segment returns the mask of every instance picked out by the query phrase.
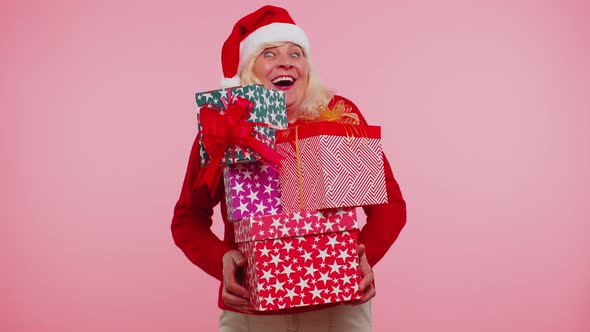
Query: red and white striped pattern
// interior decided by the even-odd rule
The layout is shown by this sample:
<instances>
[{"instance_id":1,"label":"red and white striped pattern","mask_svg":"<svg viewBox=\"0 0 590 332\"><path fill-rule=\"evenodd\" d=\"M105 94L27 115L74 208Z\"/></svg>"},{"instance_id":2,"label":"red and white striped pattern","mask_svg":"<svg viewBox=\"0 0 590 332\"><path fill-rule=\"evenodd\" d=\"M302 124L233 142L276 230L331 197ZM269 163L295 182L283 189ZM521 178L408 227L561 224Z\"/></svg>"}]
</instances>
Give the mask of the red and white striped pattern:
<instances>
[{"instance_id":1,"label":"red and white striped pattern","mask_svg":"<svg viewBox=\"0 0 590 332\"><path fill-rule=\"evenodd\" d=\"M280 183L283 211L288 212L303 210L313 210L329 208L348 207L380 204L387 203L383 158L380 139L373 138L350 137L331 135L317 135L299 140L304 202L302 207L300 199L297 161L295 157L295 149L292 142L277 143L285 158L281 165L280 176Z\"/></svg>"}]
</instances>

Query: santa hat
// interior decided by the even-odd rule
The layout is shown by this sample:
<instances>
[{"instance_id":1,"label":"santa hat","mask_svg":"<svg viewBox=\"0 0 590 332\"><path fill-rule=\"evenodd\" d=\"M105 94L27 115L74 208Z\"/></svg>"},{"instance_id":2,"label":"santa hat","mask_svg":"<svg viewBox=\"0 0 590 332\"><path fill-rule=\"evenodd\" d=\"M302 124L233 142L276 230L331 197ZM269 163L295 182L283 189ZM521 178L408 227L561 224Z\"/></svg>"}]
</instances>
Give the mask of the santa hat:
<instances>
[{"instance_id":1,"label":"santa hat","mask_svg":"<svg viewBox=\"0 0 590 332\"><path fill-rule=\"evenodd\" d=\"M224 78L222 80L222 87L231 87L241 85L239 75L244 64L261 46L267 43L278 42L291 42L300 46L303 50L305 56L310 59L310 52L309 41L304 31L294 23L288 12L283 8L267 5L249 14L238 21L235 25L230 35L223 45L222 52L222 65Z\"/></svg>"}]
</instances>

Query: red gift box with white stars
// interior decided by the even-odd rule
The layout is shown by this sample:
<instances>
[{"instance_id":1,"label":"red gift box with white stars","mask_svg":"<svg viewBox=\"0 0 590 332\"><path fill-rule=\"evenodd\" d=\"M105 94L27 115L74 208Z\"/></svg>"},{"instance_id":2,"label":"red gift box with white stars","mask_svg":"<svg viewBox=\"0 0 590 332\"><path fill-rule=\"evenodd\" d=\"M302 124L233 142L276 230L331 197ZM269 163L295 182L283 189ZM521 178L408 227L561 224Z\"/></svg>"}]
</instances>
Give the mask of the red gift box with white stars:
<instances>
[{"instance_id":1,"label":"red gift box with white stars","mask_svg":"<svg viewBox=\"0 0 590 332\"><path fill-rule=\"evenodd\" d=\"M253 310L264 311L355 300L362 296L358 288L361 278L357 248L357 239L358 225L355 208L314 211L305 211L274 215L256 216L234 222L235 239L240 250L248 260L246 271L246 285L250 293L250 305Z\"/></svg>"}]
</instances>

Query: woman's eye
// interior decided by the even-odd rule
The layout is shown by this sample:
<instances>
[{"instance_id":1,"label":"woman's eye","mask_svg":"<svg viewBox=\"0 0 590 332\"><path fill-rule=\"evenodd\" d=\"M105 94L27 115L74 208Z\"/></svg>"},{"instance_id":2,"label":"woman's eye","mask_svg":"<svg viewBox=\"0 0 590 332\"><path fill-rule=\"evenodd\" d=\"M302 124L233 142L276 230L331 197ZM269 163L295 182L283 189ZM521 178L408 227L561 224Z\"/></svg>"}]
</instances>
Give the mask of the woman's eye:
<instances>
[{"instance_id":1,"label":"woman's eye","mask_svg":"<svg viewBox=\"0 0 590 332\"><path fill-rule=\"evenodd\" d=\"M290 57L293 58L299 58L300 56L300 54L295 52L296 53L291 53Z\"/></svg>"},{"instance_id":2,"label":"woman's eye","mask_svg":"<svg viewBox=\"0 0 590 332\"><path fill-rule=\"evenodd\" d=\"M264 53L264 57L273 57L274 55L275 54L270 51L268 51Z\"/></svg>"}]
</instances>

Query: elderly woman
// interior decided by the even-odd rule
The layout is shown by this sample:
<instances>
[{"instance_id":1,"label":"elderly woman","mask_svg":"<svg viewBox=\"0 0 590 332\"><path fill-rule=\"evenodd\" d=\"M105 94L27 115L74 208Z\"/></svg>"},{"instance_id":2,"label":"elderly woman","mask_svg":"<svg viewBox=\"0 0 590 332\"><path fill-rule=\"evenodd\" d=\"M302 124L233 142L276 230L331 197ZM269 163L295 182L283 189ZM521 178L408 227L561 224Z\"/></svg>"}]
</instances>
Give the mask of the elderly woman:
<instances>
[{"instance_id":1,"label":"elderly woman","mask_svg":"<svg viewBox=\"0 0 590 332\"><path fill-rule=\"evenodd\" d=\"M372 267L381 259L396 239L406 221L405 203L386 158L385 170L388 204L363 207L367 220L358 237L359 246L358 250L362 278L359 288L363 295L361 299L348 304L332 304L301 307L268 312L254 312L249 309L248 292L239 281L239 272L247 263L235 244L233 228L227 220L222 182L218 187L212 198L206 187L192 188L200 171L199 146L196 139L190 155L189 163L179 200L176 205L171 227L175 243L193 263L220 281L218 306L222 311L219 331L371 331L370 299L376 295ZM333 94L320 83L311 66L311 56L309 42L303 30L296 25L286 10L272 6L265 6L239 20L222 48L222 62L224 77L221 84L225 87L250 84L263 84L266 88L284 91L289 125L295 125L318 117L317 107L318 102L331 106L339 102L344 103L365 123L357 107L347 99ZM224 239L220 240L211 230L213 209L220 201L225 230Z\"/></svg>"}]
</instances>

